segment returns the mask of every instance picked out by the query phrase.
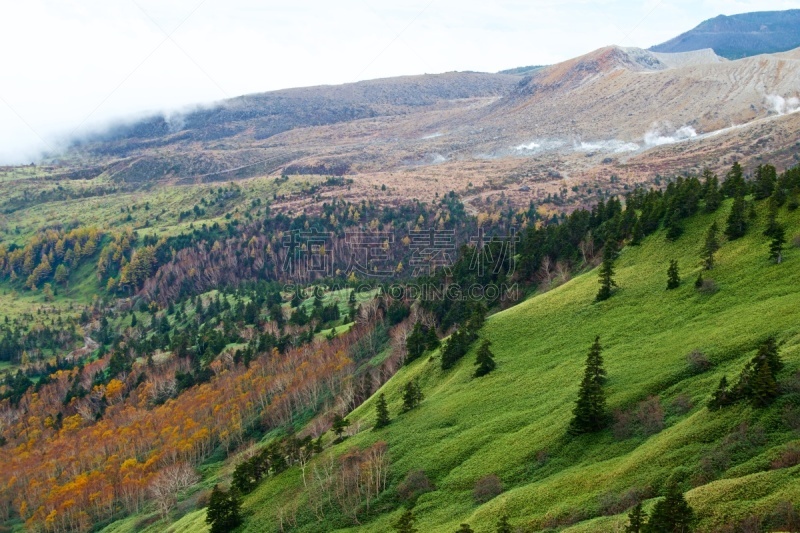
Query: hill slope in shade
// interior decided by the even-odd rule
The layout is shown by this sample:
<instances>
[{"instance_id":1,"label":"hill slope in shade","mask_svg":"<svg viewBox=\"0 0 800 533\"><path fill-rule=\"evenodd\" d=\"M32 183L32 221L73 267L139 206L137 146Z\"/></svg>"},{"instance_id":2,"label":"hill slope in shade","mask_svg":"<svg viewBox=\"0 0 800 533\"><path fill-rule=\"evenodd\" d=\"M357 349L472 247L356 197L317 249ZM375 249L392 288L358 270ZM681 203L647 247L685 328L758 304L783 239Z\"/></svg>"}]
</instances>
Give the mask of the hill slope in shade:
<instances>
[{"instance_id":1,"label":"hill slope in shade","mask_svg":"<svg viewBox=\"0 0 800 533\"><path fill-rule=\"evenodd\" d=\"M800 46L800 10L757 12L728 16L722 15L705 21L693 29L670 40L649 49L655 52L684 52L712 48L718 55L730 59L736 59L761 54L786 51Z\"/></svg>"},{"instance_id":2,"label":"hill slope in shade","mask_svg":"<svg viewBox=\"0 0 800 533\"><path fill-rule=\"evenodd\" d=\"M450 533L466 521L477 531L492 531L498 516L507 512L514 526L530 532L559 526L570 532L617 531L626 523L625 494L644 494L646 510L651 508L666 480L679 481L700 518L700 531L714 531L755 514L768 515L786 501L800 502L800 466L774 469L771 465L800 435L786 416L800 393L792 375L800 369L800 311L799 274L800 249L790 249L783 264L774 266L767 258L764 205L745 238L724 244L716 268L705 276L715 278L719 291L711 296L698 293L692 285L700 270L698 254L706 228L715 220L723 225L731 204L728 200L716 214L696 216L676 243L665 240L663 231L647 239L641 247L626 247L618 262L619 291L609 301L596 305L597 275L595 270L489 318L480 336L490 340L499 368L484 378L472 378L475 347L453 370L442 372L437 352L404 368L377 393L385 393L393 421L388 428L372 432L375 396L348 417L361 431L333 449L335 455L382 440L388 442L392 464L392 483L398 483L410 470L423 469L435 485L435 490L421 496L414 507L420 532ZM595 335L600 335L608 378L609 409L636 413L640 403L652 397L665 412L664 429L618 436L611 428L597 435L566 439L565 435L588 347ZM743 403L711 413L705 403L723 375L733 380L766 336L776 335L786 367L779 376L788 392L770 408L757 410ZM249 516L243 532L279 531L277 517L293 513L308 520L301 473L295 468L265 482L244 501ZM339 520L312 521L295 531L389 531L402 510L390 506L349 529ZM506 491L484 504L474 503L472 492L476 480L490 474L499 475ZM422 384L426 400L412 412L400 415L403 385L414 378ZM679 290L665 291L666 269L670 259L678 259L683 280ZM686 356L696 350L704 352L713 365L707 372L691 372ZM800 214L782 211L779 217L792 235L800 231Z\"/></svg>"}]
</instances>

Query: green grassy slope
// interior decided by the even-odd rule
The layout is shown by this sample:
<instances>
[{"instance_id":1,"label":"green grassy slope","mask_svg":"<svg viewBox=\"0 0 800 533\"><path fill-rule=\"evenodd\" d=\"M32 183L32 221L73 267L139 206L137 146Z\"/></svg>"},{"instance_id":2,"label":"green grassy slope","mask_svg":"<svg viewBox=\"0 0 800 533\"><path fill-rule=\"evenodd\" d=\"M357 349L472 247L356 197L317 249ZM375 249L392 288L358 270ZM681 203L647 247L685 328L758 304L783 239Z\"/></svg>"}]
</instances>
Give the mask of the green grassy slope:
<instances>
[{"instance_id":1,"label":"green grassy slope","mask_svg":"<svg viewBox=\"0 0 800 533\"><path fill-rule=\"evenodd\" d=\"M499 368L485 378L472 378L475 348L453 370L442 372L437 354L404 368L383 387L394 422L382 431L363 430L335 448L338 453L384 439L389 445L394 486L412 469L424 469L438 489L420 497L414 510L420 532L453 532L461 522L469 522L476 531L490 531L500 514L507 512L513 525L538 530L561 522L570 531L614 530L625 522L625 515L601 516L603 504L632 488L649 489L654 496L669 477L685 482L688 501L697 509L703 530L755 513L768 514L782 501L800 501L800 466L772 471L768 466L786 443L800 439L782 420L786 397L763 411L741 404L711 413L704 405L723 373L734 380L761 340L776 334L786 366L780 377L786 381L800 366L800 249L788 249L783 265L772 264L767 258L767 239L762 236L764 213L742 239L724 244L712 273L720 291L712 295L699 294L692 285L700 270L699 252L705 230L715 217L723 228L729 201L716 214L695 217L677 242L667 242L662 232L646 239L642 246L624 248L617 264L618 291L608 302L592 303L598 287L596 271L586 273L557 288L489 318L481 334L490 340ZM595 335L601 336L608 379L608 402L610 410L628 408L655 394L666 411L666 427L656 435L616 439L611 431L577 438L564 437L589 346ZM276 510L297 498L303 482L296 468L265 482L244 501L248 516L244 532L277 531ZM488 474L498 474L507 491L482 506L475 503L471 493L476 480ZM730 460L717 480L691 488L702 459L723 454ZM400 416L402 385L418 376L426 397L420 407ZM389 512L369 519L351 530L387 532L402 511L388 507ZM694 376L689 370L686 356L693 350L702 350L714 364L711 370ZM678 290L665 291L667 265L671 258L678 259L683 280ZM371 427L374 414L374 397L350 415L350 419ZM778 218L788 224L788 237L800 233L800 213L787 214L784 209ZM687 413L673 407L673 401L684 394L694 405ZM341 523L313 523L302 531L331 531ZM737 430L745 420L751 429Z\"/></svg>"}]
</instances>

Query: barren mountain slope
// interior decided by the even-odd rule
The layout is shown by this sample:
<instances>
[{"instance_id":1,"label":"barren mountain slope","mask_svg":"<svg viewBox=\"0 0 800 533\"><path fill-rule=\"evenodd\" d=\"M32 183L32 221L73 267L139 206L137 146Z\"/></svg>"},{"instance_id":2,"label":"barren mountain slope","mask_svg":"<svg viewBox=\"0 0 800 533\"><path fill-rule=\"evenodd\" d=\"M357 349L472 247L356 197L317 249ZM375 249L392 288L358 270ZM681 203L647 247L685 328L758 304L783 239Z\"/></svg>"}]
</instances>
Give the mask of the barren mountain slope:
<instances>
[{"instance_id":1,"label":"barren mountain slope","mask_svg":"<svg viewBox=\"0 0 800 533\"><path fill-rule=\"evenodd\" d=\"M732 135L741 136L737 149L744 163L772 154L785 159L794 147L794 112L799 106L800 50L727 62L711 51L665 54L612 46L538 71L527 77L464 73L399 78L339 86L290 90L244 97L171 119L161 117L114 131L80 148L100 173L122 182L165 180L181 182L218 181L284 174L346 175L354 180L349 194L362 198L387 183L389 189L379 196L389 201L415 197L426 200L455 189L477 199L497 188L520 189L513 199L523 204L580 185L615 190L625 183L650 181L656 177L708 165L718 170L729 164ZM622 178L613 185L609 181L611 174Z\"/></svg>"},{"instance_id":2,"label":"barren mountain slope","mask_svg":"<svg viewBox=\"0 0 800 533\"><path fill-rule=\"evenodd\" d=\"M785 109L776 108L777 97L785 99L797 96L800 85L800 62L790 54L775 56L766 55L734 61L720 61L708 55L709 62L688 61L686 66L669 68L654 55L650 65L642 60L641 50L635 53L618 47L609 47L580 58L544 69L530 77L508 97L494 106L483 122L499 131L525 133L532 139L557 137L600 140L618 139L633 142L643 141L646 133L661 125L663 135L670 133L667 121L674 129L691 125L698 133L714 131L734 124L741 124Z\"/></svg>"}]
</instances>

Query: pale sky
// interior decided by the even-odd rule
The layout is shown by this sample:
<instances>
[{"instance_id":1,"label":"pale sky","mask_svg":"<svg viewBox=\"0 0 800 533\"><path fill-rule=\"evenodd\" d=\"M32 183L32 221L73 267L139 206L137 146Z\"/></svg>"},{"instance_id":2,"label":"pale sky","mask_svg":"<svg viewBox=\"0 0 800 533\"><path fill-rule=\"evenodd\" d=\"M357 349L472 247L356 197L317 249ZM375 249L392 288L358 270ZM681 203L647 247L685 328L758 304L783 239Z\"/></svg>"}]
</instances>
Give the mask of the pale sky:
<instances>
[{"instance_id":1,"label":"pale sky","mask_svg":"<svg viewBox=\"0 0 800 533\"><path fill-rule=\"evenodd\" d=\"M765 10L800 8L800 0L513 0L494 2L470 0L293 0L0 0L0 163L28 163L44 150L59 148L63 140L121 119L129 119L144 113L175 110L239 95L291 87L340 83L407 74L436 73L457 70L494 71L519 66L559 62L610 44L647 48L675 36L716 15Z\"/></svg>"}]
</instances>

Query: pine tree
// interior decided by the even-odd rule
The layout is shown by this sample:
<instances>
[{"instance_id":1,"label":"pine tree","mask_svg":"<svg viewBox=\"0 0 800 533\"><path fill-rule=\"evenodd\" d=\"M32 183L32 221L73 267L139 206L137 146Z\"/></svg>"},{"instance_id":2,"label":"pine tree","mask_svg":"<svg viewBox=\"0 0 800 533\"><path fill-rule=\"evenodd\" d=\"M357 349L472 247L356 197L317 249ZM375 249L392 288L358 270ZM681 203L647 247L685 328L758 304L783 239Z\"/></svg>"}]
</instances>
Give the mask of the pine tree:
<instances>
[{"instance_id":1,"label":"pine tree","mask_svg":"<svg viewBox=\"0 0 800 533\"><path fill-rule=\"evenodd\" d=\"M670 483L667 487L666 495L664 499L657 502L652 511L648 521L643 531L647 533L686 533L692 531L692 527L694 522L694 510L689 506L684 497L675 483Z\"/></svg>"},{"instance_id":2,"label":"pine tree","mask_svg":"<svg viewBox=\"0 0 800 533\"><path fill-rule=\"evenodd\" d=\"M714 261L714 254L719 250L720 246L718 236L719 231L716 220L709 228L706 234L702 257L703 257L704 268L707 270L713 269Z\"/></svg>"},{"instance_id":3,"label":"pine tree","mask_svg":"<svg viewBox=\"0 0 800 533\"><path fill-rule=\"evenodd\" d=\"M642 239L644 238L644 233L642 225L640 218L637 218L635 223L634 223L632 231L632 235L630 244L633 246L637 246L641 244Z\"/></svg>"},{"instance_id":4,"label":"pine tree","mask_svg":"<svg viewBox=\"0 0 800 533\"><path fill-rule=\"evenodd\" d=\"M405 510L398 520L393 526L397 533L416 533L419 531L414 527L415 517L412 511L409 509Z\"/></svg>"},{"instance_id":5,"label":"pine tree","mask_svg":"<svg viewBox=\"0 0 800 533\"><path fill-rule=\"evenodd\" d=\"M756 200L762 200L770 197L775 189L777 181L777 173L775 167L771 165L759 165L755 173L755 178L753 184L753 195Z\"/></svg>"},{"instance_id":6,"label":"pine tree","mask_svg":"<svg viewBox=\"0 0 800 533\"><path fill-rule=\"evenodd\" d=\"M496 533L512 533L512 528L509 522L507 514L503 514L500 518L497 525Z\"/></svg>"},{"instance_id":7,"label":"pine tree","mask_svg":"<svg viewBox=\"0 0 800 533\"><path fill-rule=\"evenodd\" d=\"M336 436L336 441L341 441L343 437L343 434L346 428L350 425L351 422L337 414L335 414L332 424L332 429Z\"/></svg>"},{"instance_id":8,"label":"pine tree","mask_svg":"<svg viewBox=\"0 0 800 533\"><path fill-rule=\"evenodd\" d=\"M705 169L703 175L704 179L703 190L703 197L705 201L705 212L710 213L715 212L720 206L722 199L722 195L719 188L718 177L708 169Z\"/></svg>"},{"instance_id":9,"label":"pine tree","mask_svg":"<svg viewBox=\"0 0 800 533\"><path fill-rule=\"evenodd\" d=\"M743 171L741 165L736 161L732 166L731 170L727 173L726 178L722 185L722 193L729 197L733 197L744 196L746 192L746 184L744 180Z\"/></svg>"},{"instance_id":10,"label":"pine tree","mask_svg":"<svg viewBox=\"0 0 800 533\"><path fill-rule=\"evenodd\" d=\"M680 280L679 273L678 264L677 260L671 260L667 273L668 278L667 283L667 290L677 289L680 285Z\"/></svg>"},{"instance_id":11,"label":"pine tree","mask_svg":"<svg viewBox=\"0 0 800 533\"><path fill-rule=\"evenodd\" d=\"M496 365L493 354L490 349L491 342L487 340L484 340L478 350L475 363L473 363L479 367L475 370L474 377L482 377L495 369Z\"/></svg>"},{"instance_id":12,"label":"pine tree","mask_svg":"<svg viewBox=\"0 0 800 533\"><path fill-rule=\"evenodd\" d=\"M704 281L702 274L703 273L700 273L694 284L695 289L699 289L703 287Z\"/></svg>"},{"instance_id":13,"label":"pine tree","mask_svg":"<svg viewBox=\"0 0 800 533\"><path fill-rule=\"evenodd\" d=\"M69 270L67 268L64 264L59 264L56 268L54 276L54 281L58 284L65 286L68 279L69 274Z\"/></svg>"},{"instance_id":14,"label":"pine tree","mask_svg":"<svg viewBox=\"0 0 800 533\"><path fill-rule=\"evenodd\" d=\"M778 395L778 390L775 378L768 363L764 362L755 367L750 385L750 397L754 406L759 407L765 407L771 403Z\"/></svg>"},{"instance_id":15,"label":"pine tree","mask_svg":"<svg viewBox=\"0 0 800 533\"><path fill-rule=\"evenodd\" d=\"M469 524L465 524L463 522L455 532L456 533L474 533L474 531L470 526Z\"/></svg>"},{"instance_id":16,"label":"pine tree","mask_svg":"<svg viewBox=\"0 0 800 533\"><path fill-rule=\"evenodd\" d=\"M414 379L406 384L403 390L403 411L406 412L412 410L420 404L423 398L423 394L418 384Z\"/></svg>"},{"instance_id":17,"label":"pine tree","mask_svg":"<svg viewBox=\"0 0 800 533\"><path fill-rule=\"evenodd\" d=\"M785 233L785 228L777 223L771 230L771 240L769 248L769 258L773 260L779 265L782 261L782 256L783 248L786 242Z\"/></svg>"},{"instance_id":18,"label":"pine tree","mask_svg":"<svg viewBox=\"0 0 800 533\"><path fill-rule=\"evenodd\" d=\"M210 496L206 519L206 523L210 525L210 533L228 533L243 523L240 511L241 502L233 491L224 491L215 485Z\"/></svg>"},{"instance_id":19,"label":"pine tree","mask_svg":"<svg viewBox=\"0 0 800 533\"><path fill-rule=\"evenodd\" d=\"M760 345L755 359L764 360L769 366L773 374L776 374L783 369L784 364L780 357L776 340L774 337L768 337L765 342Z\"/></svg>"},{"instance_id":20,"label":"pine tree","mask_svg":"<svg viewBox=\"0 0 800 533\"><path fill-rule=\"evenodd\" d=\"M414 361L423 355L427 347L427 332L428 328L418 321L415 324L411 332L406 340L406 351L407 353L403 364L408 364Z\"/></svg>"},{"instance_id":21,"label":"pine tree","mask_svg":"<svg viewBox=\"0 0 800 533\"><path fill-rule=\"evenodd\" d=\"M675 241L683 234L684 230L681 220L681 213L679 209L674 209L667 216L664 223L666 230L667 228L666 237L669 241Z\"/></svg>"},{"instance_id":22,"label":"pine tree","mask_svg":"<svg viewBox=\"0 0 800 533\"><path fill-rule=\"evenodd\" d=\"M390 419L387 405L385 396L382 392L378 397L376 405L376 421L374 429L380 429L386 427L390 423Z\"/></svg>"},{"instance_id":23,"label":"pine tree","mask_svg":"<svg viewBox=\"0 0 800 533\"><path fill-rule=\"evenodd\" d=\"M745 235L747 226L745 215L745 204L744 197L740 195L734 199L731 211L727 220L725 233L729 240L735 240Z\"/></svg>"},{"instance_id":24,"label":"pine tree","mask_svg":"<svg viewBox=\"0 0 800 533\"><path fill-rule=\"evenodd\" d=\"M598 431L605 427L607 420L605 397L603 386L606 374L603 368L602 349L598 336L590 348L587 358L584 376L580 386L579 395L573 410L573 418L570 425L569 432L574 435Z\"/></svg>"},{"instance_id":25,"label":"pine tree","mask_svg":"<svg viewBox=\"0 0 800 533\"><path fill-rule=\"evenodd\" d=\"M708 406L709 410L717 410L732 403L732 394L729 388L727 377L723 376L720 380L717 388L713 394Z\"/></svg>"},{"instance_id":26,"label":"pine tree","mask_svg":"<svg viewBox=\"0 0 800 533\"><path fill-rule=\"evenodd\" d=\"M611 297L613 288L618 286L613 278L615 272L614 267L614 262L617 256L616 248L614 243L610 241L606 243L603 252L603 261L600 268L599 275L599 280L601 287L596 297L596 301L604 301Z\"/></svg>"},{"instance_id":27,"label":"pine tree","mask_svg":"<svg viewBox=\"0 0 800 533\"><path fill-rule=\"evenodd\" d=\"M783 368L783 363L778 352L777 342L771 337L760 345L757 353L741 372L739 379L735 388L736 399L747 398L757 407L764 407L770 404L779 394L776 377L778 372Z\"/></svg>"},{"instance_id":28,"label":"pine tree","mask_svg":"<svg viewBox=\"0 0 800 533\"><path fill-rule=\"evenodd\" d=\"M639 503L629 512L628 517L629 521L625 528L625 533L641 533L646 526L647 514L643 511L641 503Z\"/></svg>"}]
</instances>

